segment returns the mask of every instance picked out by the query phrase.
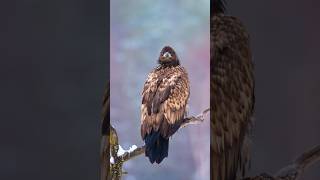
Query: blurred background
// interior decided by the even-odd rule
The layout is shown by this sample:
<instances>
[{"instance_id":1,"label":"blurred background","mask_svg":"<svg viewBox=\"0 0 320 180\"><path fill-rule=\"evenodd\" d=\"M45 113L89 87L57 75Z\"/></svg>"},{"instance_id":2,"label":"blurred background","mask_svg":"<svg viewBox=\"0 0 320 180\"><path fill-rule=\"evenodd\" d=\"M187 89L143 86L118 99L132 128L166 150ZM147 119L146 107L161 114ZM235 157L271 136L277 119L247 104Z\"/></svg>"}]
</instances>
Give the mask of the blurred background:
<instances>
[{"instance_id":1,"label":"blurred background","mask_svg":"<svg viewBox=\"0 0 320 180\"><path fill-rule=\"evenodd\" d=\"M320 56L319 51L320 33L320 23L318 23L320 15L320 1L308 0L303 1L299 0L281 0L283 1L269 0L258 1L248 0L243 1L235 0L230 0L228 3L228 13L238 17L243 21L251 35L251 44L253 51L255 68L256 86L256 104L255 123L253 133L251 174L255 174L263 172L275 173L279 169L293 160L303 152L320 143ZM320 179L320 163L307 170L301 179L310 180Z\"/></svg>"},{"instance_id":2,"label":"blurred background","mask_svg":"<svg viewBox=\"0 0 320 180\"><path fill-rule=\"evenodd\" d=\"M0 34L0 117L1 124L0 129L0 180L19 180L23 179L38 180L95 180L99 178L100 156L100 129L102 102L102 97L109 74L108 58L109 54L108 2L104 0L93 1L89 0L33 0L29 1L9 0L2 0L0 7L0 19L1 23Z\"/></svg>"},{"instance_id":3,"label":"blurred background","mask_svg":"<svg viewBox=\"0 0 320 180\"><path fill-rule=\"evenodd\" d=\"M196 115L205 109L209 107L209 73L210 59L209 24L209 10L210 4L209 0L180 0L174 1L166 0L160 1L138 0L134 1L126 0L111 0L110 48L111 56L110 60L111 70L110 78L111 88L111 123L117 129L122 147L127 149L134 144L140 146L144 144L140 135L140 110L142 89L148 73L156 66L161 49L166 45L172 46L176 51L181 63L188 71L191 87L190 103L190 115ZM187 180L208 180L210 175L209 169L210 165L210 142L209 117L205 122L198 125L189 126L180 130L171 138L169 148L169 156L160 165L156 164L152 165L144 155L138 157L125 163L124 169L130 173L123 178L127 180L161 180L165 179L172 180L182 179Z\"/></svg>"},{"instance_id":4,"label":"blurred background","mask_svg":"<svg viewBox=\"0 0 320 180\"><path fill-rule=\"evenodd\" d=\"M1 123L0 140L0 179L44 179L48 180L65 179L75 179L80 180L99 179L100 123L101 98L109 73L108 62L109 22L108 1L70 0L34 0L30 1L4 0L1 2L0 65L0 108ZM320 26L318 22L320 2L313 0L266 0L262 1L244 0L229 0L228 5L229 14L240 17L250 32L255 64L256 86L256 122L254 127L252 148L253 156L251 175L266 171L272 173L287 164L302 152L320 142L320 63L319 58ZM197 113L209 105L205 95L198 95L208 93L208 75L207 71L209 52L209 2L185 0L148 2L112 0L111 17L111 41L113 76L112 87L120 87L112 90L112 103L116 102L115 98L126 99L123 104L121 100L112 110L123 109L125 117L112 117L112 122L119 130L121 145L126 148L133 144L142 145L139 128L139 106L141 89L147 74L156 64L156 60L163 45L170 44L175 48L183 64L189 72L191 83L191 105L191 113ZM160 166L152 165L142 156L135 159L125 167L129 173L125 179L165 179L193 179L197 176L207 180L209 163L209 144L201 146L193 144L209 142L207 123L181 129L171 140L169 156ZM313 180L320 179L319 163L308 170L302 179ZM193 148L199 148L198 153Z\"/></svg>"}]
</instances>

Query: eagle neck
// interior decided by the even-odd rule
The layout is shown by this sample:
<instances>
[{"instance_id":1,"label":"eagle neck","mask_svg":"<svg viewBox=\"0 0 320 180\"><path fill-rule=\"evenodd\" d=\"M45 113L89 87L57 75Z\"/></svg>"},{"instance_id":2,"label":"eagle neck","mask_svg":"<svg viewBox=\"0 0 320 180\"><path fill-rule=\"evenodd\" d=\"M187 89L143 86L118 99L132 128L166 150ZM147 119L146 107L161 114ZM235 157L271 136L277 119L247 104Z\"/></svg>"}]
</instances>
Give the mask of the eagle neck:
<instances>
[{"instance_id":1,"label":"eagle neck","mask_svg":"<svg viewBox=\"0 0 320 180\"><path fill-rule=\"evenodd\" d=\"M177 60L175 61L163 63L159 62L161 68L174 67L181 65L180 64L179 60Z\"/></svg>"}]
</instances>

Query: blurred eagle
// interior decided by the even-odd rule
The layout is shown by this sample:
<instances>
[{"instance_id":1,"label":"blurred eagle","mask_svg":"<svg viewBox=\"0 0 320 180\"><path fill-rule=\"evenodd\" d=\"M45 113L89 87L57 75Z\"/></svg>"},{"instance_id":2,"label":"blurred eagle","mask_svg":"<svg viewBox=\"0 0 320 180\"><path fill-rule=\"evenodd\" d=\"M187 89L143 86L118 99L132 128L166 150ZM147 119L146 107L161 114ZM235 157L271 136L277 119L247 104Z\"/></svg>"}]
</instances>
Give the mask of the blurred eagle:
<instances>
[{"instance_id":1,"label":"blurred eagle","mask_svg":"<svg viewBox=\"0 0 320 180\"><path fill-rule=\"evenodd\" d=\"M185 69L180 64L179 59L173 48L166 46L160 51L160 56L158 60L159 66L150 72L144 85L142 93L141 116L141 134L142 138L145 142L146 149L145 150L145 154L149 159L151 163L155 162L159 164L164 158L168 156L169 138L171 136L178 130L184 117L185 117L187 104L189 96L189 84L188 75Z\"/></svg>"},{"instance_id":2,"label":"blurred eagle","mask_svg":"<svg viewBox=\"0 0 320 180\"><path fill-rule=\"evenodd\" d=\"M216 180L234 180L239 179L244 176L249 164L249 132L251 124L251 120L254 109L254 81L252 57L249 45L249 36L242 23L237 18L225 15L224 12L225 8L223 0L213 0L211 11L210 39L211 43L211 81L210 85L211 91L210 103L211 109L211 179Z\"/></svg>"}]
</instances>

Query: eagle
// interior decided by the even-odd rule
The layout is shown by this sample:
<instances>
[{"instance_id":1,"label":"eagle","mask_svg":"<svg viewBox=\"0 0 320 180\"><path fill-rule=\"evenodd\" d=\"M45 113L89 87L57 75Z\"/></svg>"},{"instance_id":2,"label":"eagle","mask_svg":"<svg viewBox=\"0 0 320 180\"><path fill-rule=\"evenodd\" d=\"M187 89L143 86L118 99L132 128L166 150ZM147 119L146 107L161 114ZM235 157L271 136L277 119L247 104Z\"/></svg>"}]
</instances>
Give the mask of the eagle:
<instances>
[{"instance_id":1,"label":"eagle","mask_svg":"<svg viewBox=\"0 0 320 180\"><path fill-rule=\"evenodd\" d=\"M179 128L186 114L190 90L187 71L180 64L179 58L173 48L169 46L165 46L161 51L158 60L158 66L150 72L144 85L142 93L141 116L141 136L145 143L145 154L153 165L154 162L160 164L165 157L168 157L169 139Z\"/></svg>"},{"instance_id":2,"label":"eagle","mask_svg":"<svg viewBox=\"0 0 320 180\"><path fill-rule=\"evenodd\" d=\"M211 179L216 180L234 180L242 178L245 174L250 164L249 150L250 138L250 131L252 124L252 118L254 111L254 104L255 100L254 93L254 80L252 56L249 41L249 35L241 21L235 17L225 15L225 2L222 0L213 0L211 9L210 28L211 54L210 59L211 63L210 68L211 73L210 88L211 95L210 97L211 119L211 143L210 147L211 157Z\"/></svg>"}]
</instances>

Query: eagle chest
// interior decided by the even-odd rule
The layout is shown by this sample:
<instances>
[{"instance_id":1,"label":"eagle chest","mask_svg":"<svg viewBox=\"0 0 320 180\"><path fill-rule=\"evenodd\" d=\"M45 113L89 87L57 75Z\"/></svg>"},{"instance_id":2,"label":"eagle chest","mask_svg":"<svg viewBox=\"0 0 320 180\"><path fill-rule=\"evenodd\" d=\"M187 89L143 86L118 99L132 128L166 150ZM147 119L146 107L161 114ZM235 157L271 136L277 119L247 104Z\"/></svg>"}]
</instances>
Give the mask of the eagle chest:
<instances>
[{"instance_id":1,"label":"eagle chest","mask_svg":"<svg viewBox=\"0 0 320 180\"><path fill-rule=\"evenodd\" d=\"M184 116L186 109L187 102L189 97L189 84L187 74L185 70L179 66L174 67L157 68L149 74L142 93L141 117L142 129L146 129L146 131L142 131L142 136L149 133L152 129L157 131L163 127L169 131L170 127L178 123ZM167 135L171 133L169 133L163 133Z\"/></svg>"}]
</instances>

